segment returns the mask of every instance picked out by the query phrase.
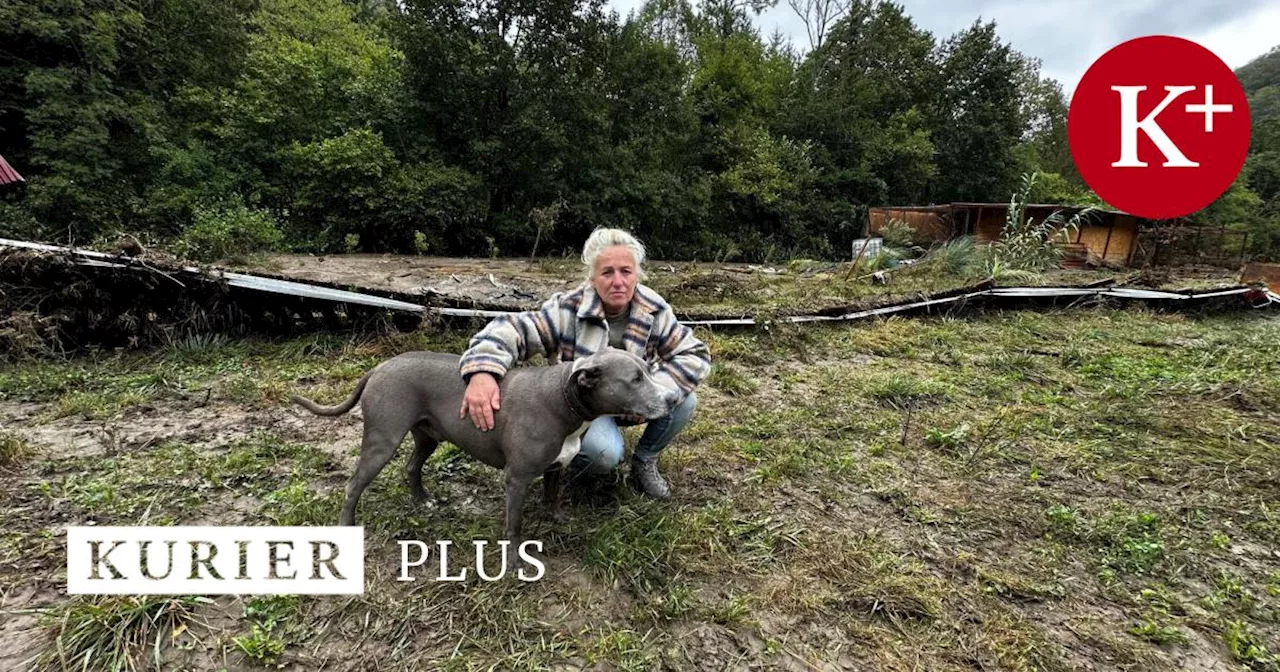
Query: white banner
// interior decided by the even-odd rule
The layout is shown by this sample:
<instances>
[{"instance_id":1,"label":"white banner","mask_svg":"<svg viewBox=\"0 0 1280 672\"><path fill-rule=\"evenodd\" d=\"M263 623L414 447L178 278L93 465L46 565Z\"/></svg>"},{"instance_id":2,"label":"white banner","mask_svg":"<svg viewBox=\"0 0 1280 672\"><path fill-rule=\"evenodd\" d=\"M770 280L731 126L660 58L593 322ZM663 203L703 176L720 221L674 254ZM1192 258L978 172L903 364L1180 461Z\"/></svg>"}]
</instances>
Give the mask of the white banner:
<instances>
[{"instance_id":1,"label":"white banner","mask_svg":"<svg viewBox=\"0 0 1280 672\"><path fill-rule=\"evenodd\" d=\"M184 595L340 594L362 594L364 590L364 532L362 527L243 527L161 526L105 527L67 527L67 578L69 594Z\"/></svg>"}]
</instances>

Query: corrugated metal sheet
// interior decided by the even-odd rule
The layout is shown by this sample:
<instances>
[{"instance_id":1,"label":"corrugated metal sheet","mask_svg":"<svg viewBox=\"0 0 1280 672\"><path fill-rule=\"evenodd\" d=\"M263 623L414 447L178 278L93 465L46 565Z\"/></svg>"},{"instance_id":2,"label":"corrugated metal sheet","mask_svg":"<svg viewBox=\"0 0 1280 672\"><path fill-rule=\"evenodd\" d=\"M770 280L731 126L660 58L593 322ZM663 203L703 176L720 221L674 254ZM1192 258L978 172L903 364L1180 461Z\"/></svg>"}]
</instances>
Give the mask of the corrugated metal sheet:
<instances>
[{"instance_id":1,"label":"corrugated metal sheet","mask_svg":"<svg viewBox=\"0 0 1280 672\"><path fill-rule=\"evenodd\" d=\"M3 185L25 181L23 177L8 163L2 155L0 155L0 185Z\"/></svg>"},{"instance_id":2,"label":"corrugated metal sheet","mask_svg":"<svg viewBox=\"0 0 1280 672\"><path fill-rule=\"evenodd\" d=\"M376 296L289 281L276 280L238 273L213 270L206 271L193 267L183 267L179 269L164 269L165 272L177 272L176 280L180 281L182 274L203 275L224 280L231 286L246 289L369 306L373 307L414 312L424 312L425 306ZM133 264L126 258L94 251L5 239L0 239L0 246L5 246L49 252L55 252L74 255L87 265L122 267L135 267L144 272L156 272L138 264Z\"/></svg>"},{"instance_id":3,"label":"corrugated metal sheet","mask_svg":"<svg viewBox=\"0 0 1280 672\"><path fill-rule=\"evenodd\" d=\"M1280 295L1255 287L1238 287L1203 293L1187 293L1131 288L1103 287L1019 287L982 289L980 285L903 303L834 315L804 315L781 317L779 321L796 324L820 322L844 322L917 310L975 299L1016 300L1066 298L1114 298L1139 301L1166 302L1188 306L1205 305L1234 297L1257 307L1280 306ZM192 266L178 269L164 269L164 273L176 281L188 274L211 276L223 279L232 286L252 290L419 313L429 312L447 316L491 318L511 313L503 311L432 307L382 297L291 281L266 278L246 274L212 270L207 272ZM72 254L85 265L134 268L142 272L158 272L129 259L99 252L0 238L0 246ZM753 318L742 318L681 320L692 326L749 326L757 324Z\"/></svg>"}]
</instances>

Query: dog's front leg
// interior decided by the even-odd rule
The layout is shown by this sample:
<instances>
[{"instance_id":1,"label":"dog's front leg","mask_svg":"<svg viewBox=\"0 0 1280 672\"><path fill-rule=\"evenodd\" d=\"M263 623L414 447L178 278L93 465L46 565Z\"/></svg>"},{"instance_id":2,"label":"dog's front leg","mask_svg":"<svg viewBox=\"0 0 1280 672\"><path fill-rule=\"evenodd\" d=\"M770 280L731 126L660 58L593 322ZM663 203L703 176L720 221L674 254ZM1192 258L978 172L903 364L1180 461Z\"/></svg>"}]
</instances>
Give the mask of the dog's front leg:
<instances>
[{"instance_id":1,"label":"dog's front leg","mask_svg":"<svg viewBox=\"0 0 1280 672\"><path fill-rule=\"evenodd\" d=\"M536 474L518 472L508 469L506 477L506 496L505 537L510 542L507 558L507 567L509 572L515 572L518 565L519 554L518 549L523 540L522 535L522 517L524 501L528 490Z\"/></svg>"},{"instance_id":2,"label":"dog's front leg","mask_svg":"<svg viewBox=\"0 0 1280 672\"><path fill-rule=\"evenodd\" d=\"M567 524L567 516L563 507L563 497L566 480L565 469L556 463L543 474L544 492L544 506L546 506L552 520L559 525Z\"/></svg>"}]
</instances>

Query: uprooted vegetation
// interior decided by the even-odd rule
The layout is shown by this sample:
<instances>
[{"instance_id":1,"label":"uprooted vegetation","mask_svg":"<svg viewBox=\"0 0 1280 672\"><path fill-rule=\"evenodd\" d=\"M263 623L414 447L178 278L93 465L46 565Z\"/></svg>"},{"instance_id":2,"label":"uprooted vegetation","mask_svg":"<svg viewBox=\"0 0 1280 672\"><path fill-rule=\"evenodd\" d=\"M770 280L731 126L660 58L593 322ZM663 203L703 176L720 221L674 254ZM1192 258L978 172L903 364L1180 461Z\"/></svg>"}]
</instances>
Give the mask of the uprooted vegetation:
<instances>
[{"instance_id":1,"label":"uprooted vegetation","mask_svg":"<svg viewBox=\"0 0 1280 672\"><path fill-rule=\"evenodd\" d=\"M378 477L361 503L367 538L367 592L358 597L76 599L61 594L65 563L57 536L71 524L333 524L358 443L359 418L316 419L286 404L295 391L328 403L343 397L367 366L411 347L460 352L476 324L379 337L313 336L275 340L217 339L138 352L27 362L0 371L0 415L8 459L0 469L0 508L8 522L0 547L7 616L0 639L35 646L0 650L0 667L35 656L50 669L124 660L200 669L279 664L306 669L504 669L536 667L721 669L741 664L786 669L1174 669L1222 666L1275 671L1280 643L1280 475L1275 466L1280 437L1280 322L1256 314L1194 318L1136 310L991 313L967 320L938 317L752 332L701 332L718 362L692 423L662 460L678 496L669 504L645 500L609 478L570 486L569 523L557 526L541 514L539 494L529 497L530 537L545 540L546 578L534 584L398 582L398 539L496 539L501 532L501 475L446 445L429 460L423 476L434 505L414 507L403 479L403 454Z\"/></svg>"}]
</instances>

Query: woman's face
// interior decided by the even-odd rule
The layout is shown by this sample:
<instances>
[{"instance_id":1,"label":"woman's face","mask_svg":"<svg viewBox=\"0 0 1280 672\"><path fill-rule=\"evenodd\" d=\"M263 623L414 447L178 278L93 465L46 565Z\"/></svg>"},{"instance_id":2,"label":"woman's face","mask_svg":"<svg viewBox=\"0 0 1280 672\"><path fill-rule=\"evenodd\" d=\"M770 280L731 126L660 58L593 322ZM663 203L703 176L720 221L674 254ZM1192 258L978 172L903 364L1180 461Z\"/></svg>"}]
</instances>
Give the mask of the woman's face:
<instances>
[{"instance_id":1,"label":"woman's face","mask_svg":"<svg viewBox=\"0 0 1280 672\"><path fill-rule=\"evenodd\" d=\"M596 259L592 277L592 283L597 293L601 298L607 313L616 314L624 310L633 298L639 275L637 265L631 252L626 246L611 246L602 251Z\"/></svg>"}]
</instances>

